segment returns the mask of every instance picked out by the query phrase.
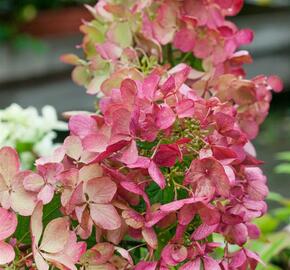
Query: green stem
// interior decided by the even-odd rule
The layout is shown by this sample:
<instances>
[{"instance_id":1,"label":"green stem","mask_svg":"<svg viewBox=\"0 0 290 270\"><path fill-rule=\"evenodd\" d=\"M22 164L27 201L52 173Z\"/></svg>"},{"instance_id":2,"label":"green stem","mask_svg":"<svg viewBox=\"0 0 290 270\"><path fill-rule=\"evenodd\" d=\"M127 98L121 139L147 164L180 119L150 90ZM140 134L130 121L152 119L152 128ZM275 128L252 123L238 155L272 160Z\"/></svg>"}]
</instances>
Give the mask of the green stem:
<instances>
[{"instance_id":1,"label":"green stem","mask_svg":"<svg viewBox=\"0 0 290 270\"><path fill-rule=\"evenodd\" d=\"M168 61L171 65L172 66L176 65L174 63L172 48L171 44L168 44L167 47L167 59Z\"/></svg>"},{"instance_id":2,"label":"green stem","mask_svg":"<svg viewBox=\"0 0 290 270\"><path fill-rule=\"evenodd\" d=\"M27 259L33 255L32 251L31 253L30 253L23 257L18 261L15 263L15 266L21 266L22 263Z\"/></svg>"},{"instance_id":3,"label":"green stem","mask_svg":"<svg viewBox=\"0 0 290 270\"><path fill-rule=\"evenodd\" d=\"M147 245L147 243L144 243L140 244L131 248L127 250L129 252L137 248Z\"/></svg>"},{"instance_id":4,"label":"green stem","mask_svg":"<svg viewBox=\"0 0 290 270\"><path fill-rule=\"evenodd\" d=\"M181 63L185 62L185 61L192 53L193 52L190 52L186 53L180 61Z\"/></svg>"}]
</instances>

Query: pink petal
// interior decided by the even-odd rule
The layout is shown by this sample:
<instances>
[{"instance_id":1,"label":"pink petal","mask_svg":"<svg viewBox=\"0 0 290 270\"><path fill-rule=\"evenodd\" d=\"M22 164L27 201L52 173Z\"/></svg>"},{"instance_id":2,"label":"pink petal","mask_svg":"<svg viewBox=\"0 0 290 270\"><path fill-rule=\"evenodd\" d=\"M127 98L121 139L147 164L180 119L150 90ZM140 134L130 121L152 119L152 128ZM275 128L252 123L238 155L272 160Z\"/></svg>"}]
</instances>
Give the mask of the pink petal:
<instances>
[{"instance_id":1,"label":"pink petal","mask_svg":"<svg viewBox=\"0 0 290 270\"><path fill-rule=\"evenodd\" d=\"M188 52L192 51L195 45L195 32L189 29L184 28L176 32L173 43L174 47L181 50L183 52Z\"/></svg>"},{"instance_id":2,"label":"pink petal","mask_svg":"<svg viewBox=\"0 0 290 270\"><path fill-rule=\"evenodd\" d=\"M93 247L90 249L93 251L97 251L94 259L93 258L93 263L96 264L103 264L110 260L114 253L114 246L110 243L104 242L102 243L98 243Z\"/></svg>"},{"instance_id":3,"label":"pink petal","mask_svg":"<svg viewBox=\"0 0 290 270\"><path fill-rule=\"evenodd\" d=\"M42 234L43 228L42 220L43 214L43 207L42 203L38 203L34 210L32 215L31 218L30 225L32 237L34 240L37 246L38 244Z\"/></svg>"},{"instance_id":4,"label":"pink petal","mask_svg":"<svg viewBox=\"0 0 290 270\"><path fill-rule=\"evenodd\" d=\"M199 214L203 222L207 224L208 225L214 225L219 223L220 221L220 215L219 210L210 206L208 207L204 206L206 207L199 208L198 211Z\"/></svg>"},{"instance_id":5,"label":"pink petal","mask_svg":"<svg viewBox=\"0 0 290 270\"><path fill-rule=\"evenodd\" d=\"M166 129L170 127L175 121L175 115L173 111L168 105L164 104L160 106L160 108L157 113L156 121L156 125L161 129Z\"/></svg>"},{"instance_id":6,"label":"pink petal","mask_svg":"<svg viewBox=\"0 0 290 270\"><path fill-rule=\"evenodd\" d=\"M158 245L158 241L157 236L153 228L151 226L150 228L144 227L142 231L142 235L146 243L153 249L157 249Z\"/></svg>"},{"instance_id":7,"label":"pink petal","mask_svg":"<svg viewBox=\"0 0 290 270\"><path fill-rule=\"evenodd\" d=\"M83 148L82 143L79 137L75 136L69 136L64 140L64 144L63 145L66 152L66 155L70 157L75 160L79 160L83 151Z\"/></svg>"},{"instance_id":8,"label":"pink petal","mask_svg":"<svg viewBox=\"0 0 290 270\"><path fill-rule=\"evenodd\" d=\"M44 259L41 254L37 251L36 250L33 254L35 263L37 267L38 270L49 270L49 265Z\"/></svg>"},{"instance_id":9,"label":"pink petal","mask_svg":"<svg viewBox=\"0 0 290 270\"><path fill-rule=\"evenodd\" d=\"M129 252L125 249L119 247L115 247L115 250L124 258L132 265L134 264L133 261L133 260Z\"/></svg>"},{"instance_id":10,"label":"pink petal","mask_svg":"<svg viewBox=\"0 0 290 270\"><path fill-rule=\"evenodd\" d=\"M187 65L183 63L177 65L168 71L168 73L174 77L175 81L176 88L179 89L186 80L188 77L192 69L192 68Z\"/></svg>"},{"instance_id":11,"label":"pink petal","mask_svg":"<svg viewBox=\"0 0 290 270\"><path fill-rule=\"evenodd\" d=\"M40 249L46 252L51 253L55 253L59 252L63 250L69 238L69 224L67 219L65 218L59 218L52 220L46 227L44 231L42 241L40 247Z\"/></svg>"},{"instance_id":12,"label":"pink petal","mask_svg":"<svg viewBox=\"0 0 290 270\"><path fill-rule=\"evenodd\" d=\"M241 246L245 243L246 243L248 235L248 231L246 225L242 223L235 225L232 226L230 233L230 235L236 244Z\"/></svg>"},{"instance_id":13,"label":"pink petal","mask_svg":"<svg viewBox=\"0 0 290 270\"><path fill-rule=\"evenodd\" d=\"M126 148L121 157L120 161L126 164L134 164L138 159L138 151L137 147L136 142L135 140L132 140L130 144Z\"/></svg>"},{"instance_id":14,"label":"pink petal","mask_svg":"<svg viewBox=\"0 0 290 270\"><path fill-rule=\"evenodd\" d=\"M148 262L142 261L140 262L136 265L135 270L156 270L156 269L158 262Z\"/></svg>"},{"instance_id":15,"label":"pink petal","mask_svg":"<svg viewBox=\"0 0 290 270\"><path fill-rule=\"evenodd\" d=\"M143 216L134 210L132 209L127 209L129 210L124 210L122 213L122 217L124 218L127 225L135 229L139 229L143 227L144 225L145 220L144 220Z\"/></svg>"},{"instance_id":16,"label":"pink petal","mask_svg":"<svg viewBox=\"0 0 290 270\"><path fill-rule=\"evenodd\" d=\"M243 218L239 216L228 213L224 213L226 214L223 214L222 219L223 222L228 225L235 225L241 223L243 220Z\"/></svg>"},{"instance_id":17,"label":"pink petal","mask_svg":"<svg viewBox=\"0 0 290 270\"><path fill-rule=\"evenodd\" d=\"M61 253L51 254L42 253L43 257L48 261L49 261L53 264L57 266L61 264L62 265L68 269L73 270L77 270L77 268L73 262L72 261L70 257L65 254Z\"/></svg>"},{"instance_id":18,"label":"pink petal","mask_svg":"<svg viewBox=\"0 0 290 270\"><path fill-rule=\"evenodd\" d=\"M72 134L80 137L81 139L87 136L88 135L92 134L98 130L96 122L91 116L84 114L82 115L75 115L70 118L69 123L69 128Z\"/></svg>"},{"instance_id":19,"label":"pink petal","mask_svg":"<svg viewBox=\"0 0 290 270\"><path fill-rule=\"evenodd\" d=\"M97 134L92 134L87 136L83 139L83 143L84 149L91 152L95 152L100 153L106 150L107 147L109 142L109 138L103 134L99 133L95 133Z\"/></svg>"},{"instance_id":20,"label":"pink petal","mask_svg":"<svg viewBox=\"0 0 290 270\"><path fill-rule=\"evenodd\" d=\"M253 252L248 249L244 249L247 256L248 257L260 263L265 266L265 264L262 260L258 254Z\"/></svg>"},{"instance_id":21,"label":"pink petal","mask_svg":"<svg viewBox=\"0 0 290 270\"><path fill-rule=\"evenodd\" d=\"M9 187L8 187L6 182L2 175L0 173L0 193L6 191L10 190L9 189Z\"/></svg>"},{"instance_id":22,"label":"pink petal","mask_svg":"<svg viewBox=\"0 0 290 270\"><path fill-rule=\"evenodd\" d=\"M38 192L39 192L45 183L43 177L36 173L30 173L29 175L24 178L23 183L25 189L29 191Z\"/></svg>"},{"instance_id":23,"label":"pink petal","mask_svg":"<svg viewBox=\"0 0 290 270\"><path fill-rule=\"evenodd\" d=\"M41 200L44 205L49 203L53 199L54 193L54 189L51 185L47 184L46 184L38 194L38 200Z\"/></svg>"},{"instance_id":24,"label":"pink petal","mask_svg":"<svg viewBox=\"0 0 290 270\"><path fill-rule=\"evenodd\" d=\"M221 269L218 262L212 258L208 256L206 256L206 258L205 256L203 260L204 266L204 270L221 270Z\"/></svg>"},{"instance_id":25,"label":"pink petal","mask_svg":"<svg viewBox=\"0 0 290 270\"><path fill-rule=\"evenodd\" d=\"M120 228L114 230L108 231L107 232L106 239L110 242L116 245L117 245L122 241L124 237L127 232L127 226L123 220L121 220L121 224Z\"/></svg>"},{"instance_id":26,"label":"pink petal","mask_svg":"<svg viewBox=\"0 0 290 270\"><path fill-rule=\"evenodd\" d=\"M103 174L103 170L101 166L97 163L92 163L92 164L84 166L79 170L79 177L82 181L86 183L89 180L94 178L98 178L102 176Z\"/></svg>"},{"instance_id":27,"label":"pink petal","mask_svg":"<svg viewBox=\"0 0 290 270\"><path fill-rule=\"evenodd\" d=\"M13 261L15 257L15 253L14 250L12 246L4 242L1 242L0 240L0 265L4 265L9 263Z\"/></svg>"},{"instance_id":28,"label":"pink petal","mask_svg":"<svg viewBox=\"0 0 290 270\"><path fill-rule=\"evenodd\" d=\"M19 170L20 166L20 163L19 158L17 153L13 148L9 147L4 147L0 149L0 174L4 179L7 185L9 185L12 180L12 179Z\"/></svg>"},{"instance_id":29,"label":"pink petal","mask_svg":"<svg viewBox=\"0 0 290 270\"><path fill-rule=\"evenodd\" d=\"M129 104L133 104L135 100L135 97L137 93L137 86L135 81L131 79L128 78L122 81L120 89L123 100L127 100L125 101L129 103Z\"/></svg>"},{"instance_id":30,"label":"pink petal","mask_svg":"<svg viewBox=\"0 0 290 270\"><path fill-rule=\"evenodd\" d=\"M236 35L236 39L238 43L238 45L246 45L252 42L254 38L254 34L252 30L250 29L243 29L239 31L238 32Z\"/></svg>"},{"instance_id":31,"label":"pink petal","mask_svg":"<svg viewBox=\"0 0 290 270\"><path fill-rule=\"evenodd\" d=\"M61 163L48 163L50 164L40 165L37 167L38 171L39 174L44 176L47 183L52 185L56 184L58 180L57 178L60 173L64 170L64 165Z\"/></svg>"},{"instance_id":32,"label":"pink petal","mask_svg":"<svg viewBox=\"0 0 290 270\"><path fill-rule=\"evenodd\" d=\"M81 182L74 190L67 204L66 206L65 204L65 209L67 214L71 214L75 209L76 206L83 204L84 200L83 187L83 182Z\"/></svg>"},{"instance_id":33,"label":"pink petal","mask_svg":"<svg viewBox=\"0 0 290 270\"><path fill-rule=\"evenodd\" d=\"M171 255L173 259L177 262L183 262L187 257L187 248L184 246L178 246L178 248L175 248L172 253Z\"/></svg>"},{"instance_id":34,"label":"pink petal","mask_svg":"<svg viewBox=\"0 0 290 270\"><path fill-rule=\"evenodd\" d=\"M97 51L102 57L103 58L107 60L114 60L118 59L121 55L122 53L122 49L115 44L111 42L107 41L102 44L97 44L96 47Z\"/></svg>"},{"instance_id":35,"label":"pink petal","mask_svg":"<svg viewBox=\"0 0 290 270\"><path fill-rule=\"evenodd\" d=\"M114 111L112 116L113 120L112 129L112 134L118 135L126 136L127 134L129 137L130 132L130 128L131 116L132 118L131 113L128 109L122 108L121 108ZM121 141L119 140L121 139L117 138L117 142ZM115 143L115 141L112 142Z\"/></svg>"},{"instance_id":36,"label":"pink petal","mask_svg":"<svg viewBox=\"0 0 290 270\"><path fill-rule=\"evenodd\" d=\"M102 178L97 178L89 180L86 187L86 191L85 191L88 196L90 200L96 203L107 203L111 202L117 190L117 186L116 185L109 177L100 177Z\"/></svg>"},{"instance_id":37,"label":"pink petal","mask_svg":"<svg viewBox=\"0 0 290 270\"><path fill-rule=\"evenodd\" d=\"M169 93L175 89L175 80L173 76L171 74L168 79L162 84L160 88L162 92L165 96Z\"/></svg>"},{"instance_id":38,"label":"pink petal","mask_svg":"<svg viewBox=\"0 0 290 270\"><path fill-rule=\"evenodd\" d=\"M106 149L106 151L100 154L94 159L90 162L95 163L96 163L101 161L110 156L111 154L116 152L120 150L127 145L128 145L128 141L123 140L108 146Z\"/></svg>"},{"instance_id":39,"label":"pink petal","mask_svg":"<svg viewBox=\"0 0 290 270\"><path fill-rule=\"evenodd\" d=\"M247 189L250 197L253 200L258 200L256 201L262 200L266 199L265 198L268 194L269 190L266 184L260 181L250 181L250 182Z\"/></svg>"},{"instance_id":40,"label":"pink petal","mask_svg":"<svg viewBox=\"0 0 290 270\"><path fill-rule=\"evenodd\" d=\"M5 209L0 207L0 221L1 219L0 228L0 241L4 240L9 237L15 232L17 225L17 219L15 214Z\"/></svg>"},{"instance_id":41,"label":"pink petal","mask_svg":"<svg viewBox=\"0 0 290 270\"><path fill-rule=\"evenodd\" d=\"M160 76L156 75L157 74L153 74L145 78L142 87L142 91L144 96L149 100L153 100L155 95L155 93L157 89L158 84L160 80Z\"/></svg>"},{"instance_id":42,"label":"pink petal","mask_svg":"<svg viewBox=\"0 0 290 270\"><path fill-rule=\"evenodd\" d=\"M162 255L161 253L162 258L165 262L167 264L171 266L174 266L184 261L187 257L187 248L181 245L169 244L162 250Z\"/></svg>"},{"instance_id":43,"label":"pink petal","mask_svg":"<svg viewBox=\"0 0 290 270\"><path fill-rule=\"evenodd\" d=\"M164 145L160 145L154 157L155 164L161 167L173 167L178 157L180 161L182 158L182 154L177 144L168 144Z\"/></svg>"},{"instance_id":44,"label":"pink petal","mask_svg":"<svg viewBox=\"0 0 290 270\"><path fill-rule=\"evenodd\" d=\"M63 251L63 253L69 256L73 263L77 263L80 259L83 254L84 254L86 250L86 246L87 246L85 242L77 242L77 238L75 232L72 232L71 230L69 237L69 238Z\"/></svg>"},{"instance_id":45,"label":"pink petal","mask_svg":"<svg viewBox=\"0 0 290 270\"><path fill-rule=\"evenodd\" d=\"M196 258L196 259L187 263L180 267L180 270L200 270L200 266L201 262L199 258Z\"/></svg>"},{"instance_id":46,"label":"pink petal","mask_svg":"<svg viewBox=\"0 0 290 270\"><path fill-rule=\"evenodd\" d=\"M62 162L63 159L65 155L65 151L63 147L61 146L59 147L57 147L53 153L52 156L46 157L42 157L36 160L36 162L35 162L37 166L40 165L44 165L48 163L58 163Z\"/></svg>"},{"instance_id":47,"label":"pink petal","mask_svg":"<svg viewBox=\"0 0 290 270\"><path fill-rule=\"evenodd\" d=\"M216 159L224 161L223 162L223 164L227 163L228 164L237 158L237 156L235 152L227 147L219 146L212 146L212 149L213 155Z\"/></svg>"},{"instance_id":48,"label":"pink petal","mask_svg":"<svg viewBox=\"0 0 290 270\"><path fill-rule=\"evenodd\" d=\"M169 214L168 213L163 211L158 210L154 212L149 214L150 215L146 216L146 222L145 226L147 227L151 227L158 223L160 221L165 217Z\"/></svg>"},{"instance_id":49,"label":"pink petal","mask_svg":"<svg viewBox=\"0 0 290 270\"><path fill-rule=\"evenodd\" d=\"M155 163L156 162L151 161L149 166L148 171L149 174L153 180L153 181L157 183L161 189L164 189L166 185L165 179L164 176L158 167Z\"/></svg>"},{"instance_id":50,"label":"pink petal","mask_svg":"<svg viewBox=\"0 0 290 270\"><path fill-rule=\"evenodd\" d=\"M198 182L202 187L203 183L210 181L212 186L216 188L217 193L225 197L229 196L230 184L229 180L221 163L216 160L217 159L211 158L206 158L199 160L193 160L191 164L190 169L186 176L186 181L190 183L191 182Z\"/></svg>"},{"instance_id":51,"label":"pink petal","mask_svg":"<svg viewBox=\"0 0 290 270\"><path fill-rule=\"evenodd\" d=\"M176 112L179 118L190 117L192 117L194 113L194 101L193 101L189 99L185 99L181 101L176 105Z\"/></svg>"},{"instance_id":52,"label":"pink petal","mask_svg":"<svg viewBox=\"0 0 290 270\"><path fill-rule=\"evenodd\" d=\"M251 239L258 239L260 236L260 230L258 226L254 224L253 224L250 223L246 225L248 230L248 234Z\"/></svg>"},{"instance_id":53,"label":"pink petal","mask_svg":"<svg viewBox=\"0 0 290 270\"><path fill-rule=\"evenodd\" d=\"M123 181L120 183L123 188L128 191L135 194L142 196L145 202L147 207L150 208L150 202L148 196L136 183L127 181Z\"/></svg>"},{"instance_id":54,"label":"pink petal","mask_svg":"<svg viewBox=\"0 0 290 270\"><path fill-rule=\"evenodd\" d=\"M147 169L149 167L150 163L151 162L149 158L141 156L139 156L136 162L132 164L129 164L128 167L131 168L145 168Z\"/></svg>"},{"instance_id":55,"label":"pink petal","mask_svg":"<svg viewBox=\"0 0 290 270\"><path fill-rule=\"evenodd\" d=\"M203 201L204 198L202 197L189 197L191 198L183 199L171 202L167 204L162 205L160 208L160 210L167 212L172 212L178 210L184 206L184 205L189 204L194 204L192 203Z\"/></svg>"},{"instance_id":56,"label":"pink petal","mask_svg":"<svg viewBox=\"0 0 290 270\"><path fill-rule=\"evenodd\" d=\"M5 191L1 193L0 201L0 205L1 204L3 208L8 209L12 208L11 207L10 196L9 191Z\"/></svg>"},{"instance_id":57,"label":"pink petal","mask_svg":"<svg viewBox=\"0 0 290 270\"><path fill-rule=\"evenodd\" d=\"M193 233L191 237L194 240L201 240L207 237L214 232L218 225L219 224L212 225L208 225L204 223L205 224L201 224Z\"/></svg>"},{"instance_id":58,"label":"pink petal","mask_svg":"<svg viewBox=\"0 0 290 270\"><path fill-rule=\"evenodd\" d=\"M234 268L232 269L237 269L245 263L247 259L245 254L244 251L245 250L241 250L235 253L234 254L232 258L230 263L230 267Z\"/></svg>"},{"instance_id":59,"label":"pink petal","mask_svg":"<svg viewBox=\"0 0 290 270\"><path fill-rule=\"evenodd\" d=\"M179 224L184 225L188 225L193 219L196 214L196 210L194 205L190 204L188 205L184 205L181 209L178 214L178 220Z\"/></svg>"},{"instance_id":60,"label":"pink petal","mask_svg":"<svg viewBox=\"0 0 290 270\"><path fill-rule=\"evenodd\" d=\"M10 195L11 204L11 208L16 212L23 216L28 216L32 215L32 213L35 207L37 202L36 197L36 193L25 190L23 186L22 182L26 177L30 173L25 171L17 174L14 179L13 184L13 191Z\"/></svg>"},{"instance_id":61,"label":"pink petal","mask_svg":"<svg viewBox=\"0 0 290 270\"><path fill-rule=\"evenodd\" d=\"M113 230L118 229L121 225L121 220L119 215L115 208L112 205L108 204L90 204L90 214L95 224L103 229L109 230Z\"/></svg>"},{"instance_id":62,"label":"pink petal","mask_svg":"<svg viewBox=\"0 0 290 270\"><path fill-rule=\"evenodd\" d=\"M179 201L174 201L167 204L161 206L160 208L162 211L169 212L173 212L178 210L184 206L185 205L185 201L183 200L177 200Z\"/></svg>"},{"instance_id":63,"label":"pink petal","mask_svg":"<svg viewBox=\"0 0 290 270\"><path fill-rule=\"evenodd\" d=\"M276 75L272 75L268 77L268 84L272 87L275 92L281 92L283 89L284 88L282 80L277 76Z\"/></svg>"}]
</instances>

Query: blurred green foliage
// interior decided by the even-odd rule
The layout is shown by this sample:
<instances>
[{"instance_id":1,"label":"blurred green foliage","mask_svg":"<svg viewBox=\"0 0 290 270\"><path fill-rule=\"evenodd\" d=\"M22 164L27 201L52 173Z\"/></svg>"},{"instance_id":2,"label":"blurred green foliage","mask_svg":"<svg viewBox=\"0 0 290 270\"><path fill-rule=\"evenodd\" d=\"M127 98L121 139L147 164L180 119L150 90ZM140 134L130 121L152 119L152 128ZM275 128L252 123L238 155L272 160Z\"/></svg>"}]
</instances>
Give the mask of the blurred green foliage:
<instances>
[{"instance_id":1,"label":"blurred green foliage","mask_svg":"<svg viewBox=\"0 0 290 270\"><path fill-rule=\"evenodd\" d=\"M259 227L261 231L261 237L259 240L251 241L250 245L251 249L258 252L263 260L266 264L266 267L259 265L257 270L267 269L268 270L283 270L290 269L290 199L285 198L279 194L275 193L270 193L267 200L278 204L278 207L270 211L264 216L261 218L256 220L256 223ZM275 172L279 173L288 174L290 178L290 151L277 154L277 158L283 162L275 168Z\"/></svg>"},{"instance_id":2,"label":"blurred green foliage","mask_svg":"<svg viewBox=\"0 0 290 270\"><path fill-rule=\"evenodd\" d=\"M277 173L290 174L290 151L285 151L287 152L282 152L277 155L277 158L282 161L282 163L278 165L275 169L275 170Z\"/></svg>"}]
</instances>

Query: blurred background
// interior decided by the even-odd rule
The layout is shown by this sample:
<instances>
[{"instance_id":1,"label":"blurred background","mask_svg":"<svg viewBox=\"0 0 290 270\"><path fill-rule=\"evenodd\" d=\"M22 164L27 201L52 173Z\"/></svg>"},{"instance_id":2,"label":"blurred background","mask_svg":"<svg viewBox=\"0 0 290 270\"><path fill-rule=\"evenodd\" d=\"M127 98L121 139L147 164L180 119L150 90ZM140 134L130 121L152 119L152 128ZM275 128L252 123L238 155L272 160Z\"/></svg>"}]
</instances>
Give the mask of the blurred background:
<instances>
[{"instance_id":1,"label":"blurred background","mask_svg":"<svg viewBox=\"0 0 290 270\"><path fill-rule=\"evenodd\" d=\"M93 99L85 94L85 91L72 82L70 76L70 66L60 63L59 58L61 54L73 52L81 55L81 50L76 47L82 40L78 29L82 19L90 19L90 15L82 5L87 4L94 4L96 0L0 0L0 110L13 103L17 103L24 107L31 105L40 108L47 104L54 106L59 114L64 111L71 110L88 110L93 109ZM246 67L249 78L259 74L276 74L283 78L285 86L285 91L274 95L269 117L262 127L262 131L255 142L259 158L266 161L264 168L268 176L271 190L290 197L290 177L280 174L275 174L273 169L279 161L275 158L276 153L290 149L290 63L290 0L248 0L242 12L234 20L241 27L252 28L255 32L255 39L252 45L246 48L253 55L254 63Z\"/></svg>"},{"instance_id":2,"label":"blurred background","mask_svg":"<svg viewBox=\"0 0 290 270\"><path fill-rule=\"evenodd\" d=\"M57 146L56 142L61 142L65 136L64 123L57 120L56 113L61 119L61 113L70 110L94 110L94 98L85 94L85 90L73 83L70 76L71 67L60 62L59 57L65 53L75 53L81 55L81 50L76 45L81 43L81 36L79 29L81 19L90 20L90 15L82 5L87 4L95 4L97 0L0 0L0 145L7 145L7 138L10 145L15 147L20 154L22 162L27 168L32 167L35 159ZM262 233L259 241L251 241L249 245L253 251L257 251L267 266L258 266L257 270L290 270L290 87L290 0L247 0L244 9L237 17L233 18L240 28L252 28L255 32L255 39L251 46L244 48L250 51L254 59L254 63L246 67L249 78L262 74L270 75L277 74L284 80L285 90L279 94L274 94L269 116L261 128L260 134L254 142L257 150L258 158L265 161L264 170L267 176L270 189L274 193L270 193L268 199L269 213L256 221ZM39 109L48 104L54 107L44 107L40 116L34 108L24 110L15 105L4 111L11 103L17 103L25 108L31 105Z\"/></svg>"}]
</instances>

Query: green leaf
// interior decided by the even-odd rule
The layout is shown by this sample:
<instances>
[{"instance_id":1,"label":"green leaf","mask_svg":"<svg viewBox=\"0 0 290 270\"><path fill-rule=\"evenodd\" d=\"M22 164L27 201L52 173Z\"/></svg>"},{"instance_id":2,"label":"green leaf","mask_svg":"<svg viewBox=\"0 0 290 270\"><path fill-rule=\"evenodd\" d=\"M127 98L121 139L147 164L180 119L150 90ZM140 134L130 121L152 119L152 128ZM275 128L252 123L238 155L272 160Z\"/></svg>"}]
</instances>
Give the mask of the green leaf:
<instances>
[{"instance_id":1,"label":"green leaf","mask_svg":"<svg viewBox=\"0 0 290 270\"><path fill-rule=\"evenodd\" d=\"M275 172L277 173L286 174L290 174L290 164L288 163L282 163L275 167Z\"/></svg>"},{"instance_id":2,"label":"green leaf","mask_svg":"<svg viewBox=\"0 0 290 270\"><path fill-rule=\"evenodd\" d=\"M268 197L267 195L267 200L271 200L276 202L280 204L285 206L290 207L290 200L288 199L287 199L278 193L273 192L269 192Z\"/></svg>"},{"instance_id":3,"label":"green leaf","mask_svg":"<svg viewBox=\"0 0 290 270\"><path fill-rule=\"evenodd\" d=\"M15 238L21 242L21 243L26 244L31 244L31 240L29 232L30 232L30 217L24 217L19 215L17 216L18 222L17 228L14 234Z\"/></svg>"},{"instance_id":4,"label":"green leaf","mask_svg":"<svg viewBox=\"0 0 290 270\"><path fill-rule=\"evenodd\" d=\"M146 192L148 195L151 204L160 203L162 198L162 191L158 185L154 182L151 182L149 186L146 188Z\"/></svg>"},{"instance_id":5,"label":"green leaf","mask_svg":"<svg viewBox=\"0 0 290 270\"><path fill-rule=\"evenodd\" d=\"M152 150L154 146L155 147L157 145L158 141L156 140L152 142L140 141L141 140L137 141L137 144L138 148L144 149L147 150Z\"/></svg>"},{"instance_id":6,"label":"green leaf","mask_svg":"<svg viewBox=\"0 0 290 270\"><path fill-rule=\"evenodd\" d=\"M271 264L270 264L268 265L267 266L267 270L284 270L279 267Z\"/></svg>"},{"instance_id":7,"label":"green leaf","mask_svg":"<svg viewBox=\"0 0 290 270\"><path fill-rule=\"evenodd\" d=\"M156 251L154 253L154 257L157 259L159 259L161 255L161 253L163 249L169 241L173 236L172 232L170 230L166 230L161 232L158 234L158 247Z\"/></svg>"},{"instance_id":8,"label":"green leaf","mask_svg":"<svg viewBox=\"0 0 290 270\"><path fill-rule=\"evenodd\" d=\"M275 256L279 255L280 252L284 249L288 247L290 247L290 233L286 232L278 232L267 237L268 242L256 241L252 241L250 245L251 250L258 252L261 258L265 263L267 265L266 268L262 265L258 265L257 270L269 269L268 265Z\"/></svg>"},{"instance_id":9,"label":"green leaf","mask_svg":"<svg viewBox=\"0 0 290 270\"><path fill-rule=\"evenodd\" d=\"M52 220L58 217L61 217L62 215L59 209L60 209L61 206L60 197L59 195L56 195L50 203L44 206L43 211L43 221L44 227ZM18 216L18 225L16 231L14 235L19 241L20 242L24 244L31 244L30 229L30 217L28 217Z\"/></svg>"},{"instance_id":10,"label":"green leaf","mask_svg":"<svg viewBox=\"0 0 290 270\"><path fill-rule=\"evenodd\" d=\"M283 201L285 201L285 199L281 194L274 192L269 192L268 196L267 197L268 200L270 200L283 204Z\"/></svg>"},{"instance_id":11,"label":"green leaf","mask_svg":"<svg viewBox=\"0 0 290 270\"><path fill-rule=\"evenodd\" d=\"M285 221L288 222L290 221L290 207L281 207L279 208L278 208L272 211L272 214L276 220L279 220L281 222Z\"/></svg>"},{"instance_id":12,"label":"green leaf","mask_svg":"<svg viewBox=\"0 0 290 270\"><path fill-rule=\"evenodd\" d=\"M18 153L29 152L31 152L33 148L33 143L29 142L17 142L16 145L16 149Z\"/></svg>"},{"instance_id":13,"label":"green leaf","mask_svg":"<svg viewBox=\"0 0 290 270\"><path fill-rule=\"evenodd\" d=\"M43 207L43 222L45 227L50 221L54 219L62 216L61 212L60 211L61 203L60 199L60 195L55 195L52 201L48 204Z\"/></svg>"},{"instance_id":14,"label":"green leaf","mask_svg":"<svg viewBox=\"0 0 290 270\"><path fill-rule=\"evenodd\" d=\"M162 198L161 203L164 204L171 202L174 200L174 189L173 185L169 185L171 186L166 186L166 187L162 192Z\"/></svg>"},{"instance_id":15,"label":"green leaf","mask_svg":"<svg viewBox=\"0 0 290 270\"><path fill-rule=\"evenodd\" d=\"M277 159L281 160L290 161L290 151L284 151L286 152L281 152L276 155L277 157Z\"/></svg>"},{"instance_id":16,"label":"green leaf","mask_svg":"<svg viewBox=\"0 0 290 270\"><path fill-rule=\"evenodd\" d=\"M260 218L255 220L255 223L260 229L263 234L268 234L274 232L277 227L278 227L279 223L279 221L270 215L268 214Z\"/></svg>"}]
</instances>

